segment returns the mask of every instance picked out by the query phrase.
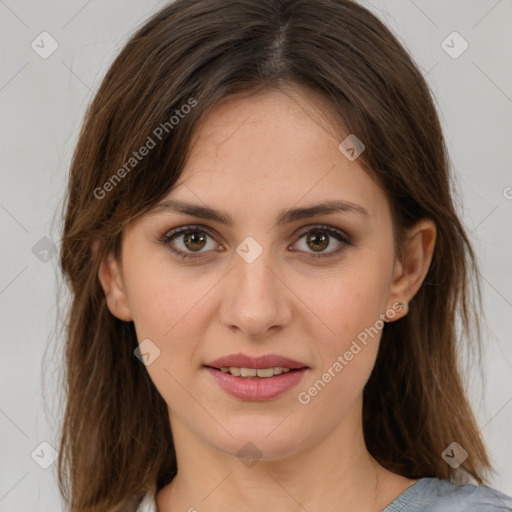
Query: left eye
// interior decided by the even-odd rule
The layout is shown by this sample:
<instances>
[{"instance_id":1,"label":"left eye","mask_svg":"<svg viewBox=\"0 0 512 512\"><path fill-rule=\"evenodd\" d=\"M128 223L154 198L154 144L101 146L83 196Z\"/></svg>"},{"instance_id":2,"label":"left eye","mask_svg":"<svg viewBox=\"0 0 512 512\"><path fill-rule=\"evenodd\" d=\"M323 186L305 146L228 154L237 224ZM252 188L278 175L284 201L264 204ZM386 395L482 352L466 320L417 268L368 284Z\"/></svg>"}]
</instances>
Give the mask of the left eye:
<instances>
[{"instance_id":1,"label":"left eye","mask_svg":"<svg viewBox=\"0 0 512 512\"><path fill-rule=\"evenodd\" d=\"M208 238L213 239L209 249L215 249L218 245L214 240L213 234L203 228L196 226L184 226L164 235L160 238L160 242L168 248L173 253L184 258L194 258L201 257L201 253L208 252ZM321 257L330 257L340 252L346 246L352 245L351 241L347 235L338 229L328 226L318 226L301 233L297 239L296 243L304 239L306 250L299 249L299 251L310 253L309 256L316 258ZM331 238L335 238L340 246L336 249L326 252L325 251L331 244ZM175 240L179 240L181 248L176 246ZM308 247L312 252L308 251Z\"/></svg>"},{"instance_id":2,"label":"left eye","mask_svg":"<svg viewBox=\"0 0 512 512\"><path fill-rule=\"evenodd\" d=\"M328 226L314 227L305 232L299 237L298 242L304 238L305 246L313 250L313 253L320 253L318 254L311 254L312 257L329 257L337 254L345 248L343 247L352 245L351 241L347 235L335 228ZM325 249L332 245L331 242L332 238L335 238L339 246L338 248L325 253ZM310 252L306 250L305 252Z\"/></svg>"}]
</instances>

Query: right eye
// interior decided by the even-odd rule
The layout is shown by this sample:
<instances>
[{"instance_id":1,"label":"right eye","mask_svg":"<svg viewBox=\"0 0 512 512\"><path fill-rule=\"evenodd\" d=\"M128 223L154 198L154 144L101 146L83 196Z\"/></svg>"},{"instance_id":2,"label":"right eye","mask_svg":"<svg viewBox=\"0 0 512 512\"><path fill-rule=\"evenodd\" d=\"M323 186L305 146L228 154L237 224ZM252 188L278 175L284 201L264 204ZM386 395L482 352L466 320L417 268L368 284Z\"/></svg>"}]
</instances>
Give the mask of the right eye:
<instances>
[{"instance_id":1,"label":"right eye","mask_svg":"<svg viewBox=\"0 0 512 512\"><path fill-rule=\"evenodd\" d=\"M193 226L183 226L172 231L164 233L159 241L173 253L183 258L196 258L201 257L201 253L209 251L201 251L208 245L208 238L213 238L210 232L201 227L192 225ZM210 249L214 249L219 245L212 242ZM176 244L175 240L180 242ZM175 247L178 245L182 247Z\"/></svg>"}]
</instances>

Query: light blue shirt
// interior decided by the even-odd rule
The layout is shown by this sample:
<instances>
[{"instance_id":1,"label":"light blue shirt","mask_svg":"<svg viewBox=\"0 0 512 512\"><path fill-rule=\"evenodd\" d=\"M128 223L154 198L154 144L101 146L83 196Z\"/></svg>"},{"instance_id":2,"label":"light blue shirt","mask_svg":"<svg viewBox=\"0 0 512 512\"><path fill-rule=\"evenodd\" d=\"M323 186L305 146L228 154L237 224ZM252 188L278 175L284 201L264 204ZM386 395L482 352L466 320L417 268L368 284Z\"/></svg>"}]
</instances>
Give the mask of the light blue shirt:
<instances>
[{"instance_id":1,"label":"light blue shirt","mask_svg":"<svg viewBox=\"0 0 512 512\"><path fill-rule=\"evenodd\" d=\"M471 485L455 485L445 480L440 480L436 478L422 478L402 493L381 512L506 512L512 512L512 498L498 491L488 487Z\"/></svg>"},{"instance_id":2,"label":"light blue shirt","mask_svg":"<svg viewBox=\"0 0 512 512\"><path fill-rule=\"evenodd\" d=\"M512 498L498 491L488 487L471 485L455 485L445 480L440 480L436 478L422 478L407 489L380 512L512 512ZM154 492L149 492L139 506L136 512L158 512Z\"/></svg>"}]
</instances>

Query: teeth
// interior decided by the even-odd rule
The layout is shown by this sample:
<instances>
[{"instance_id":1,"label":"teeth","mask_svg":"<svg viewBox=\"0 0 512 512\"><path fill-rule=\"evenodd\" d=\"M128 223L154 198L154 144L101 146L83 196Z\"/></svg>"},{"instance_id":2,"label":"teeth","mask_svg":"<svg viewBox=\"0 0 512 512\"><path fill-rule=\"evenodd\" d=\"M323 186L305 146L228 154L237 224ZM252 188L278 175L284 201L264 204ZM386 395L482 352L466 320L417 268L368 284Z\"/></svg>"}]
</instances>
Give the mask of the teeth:
<instances>
[{"instance_id":1,"label":"teeth","mask_svg":"<svg viewBox=\"0 0 512 512\"><path fill-rule=\"evenodd\" d=\"M252 378L256 377L263 378L267 378L284 373L288 373L290 370L290 368L279 367L275 367L263 369L246 368L230 367L222 367L221 371L225 373L230 373L231 375L246 378Z\"/></svg>"},{"instance_id":2,"label":"teeth","mask_svg":"<svg viewBox=\"0 0 512 512\"><path fill-rule=\"evenodd\" d=\"M256 377L257 375L257 370L255 369L245 368L241 368L239 369L240 373L240 376L245 377ZM234 367L231 367L230 370L232 371ZM238 370L238 368L235 369Z\"/></svg>"}]
</instances>

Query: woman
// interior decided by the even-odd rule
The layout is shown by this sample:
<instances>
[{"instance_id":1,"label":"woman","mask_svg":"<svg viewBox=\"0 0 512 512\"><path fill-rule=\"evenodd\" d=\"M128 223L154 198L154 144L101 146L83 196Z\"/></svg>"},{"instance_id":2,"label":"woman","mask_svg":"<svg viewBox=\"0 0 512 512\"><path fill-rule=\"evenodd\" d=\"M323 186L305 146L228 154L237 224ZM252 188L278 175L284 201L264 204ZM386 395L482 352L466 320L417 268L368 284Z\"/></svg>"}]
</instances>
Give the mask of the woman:
<instances>
[{"instance_id":1,"label":"woman","mask_svg":"<svg viewBox=\"0 0 512 512\"><path fill-rule=\"evenodd\" d=\"M67 398L59 462L59 482L70 511L120 511L243 510L478 511L512 510L510 498L484 485L491 466L457 370L456 319L460 321L469 344L479 298L474 252L453 206L448 157L435 107L423 76L390 31L366 9L348 0L178 0L158 12L133 36L112 65L88 111L71 166L60 264L74 295L67 324Z\"/></svg>"}]
</instances>

